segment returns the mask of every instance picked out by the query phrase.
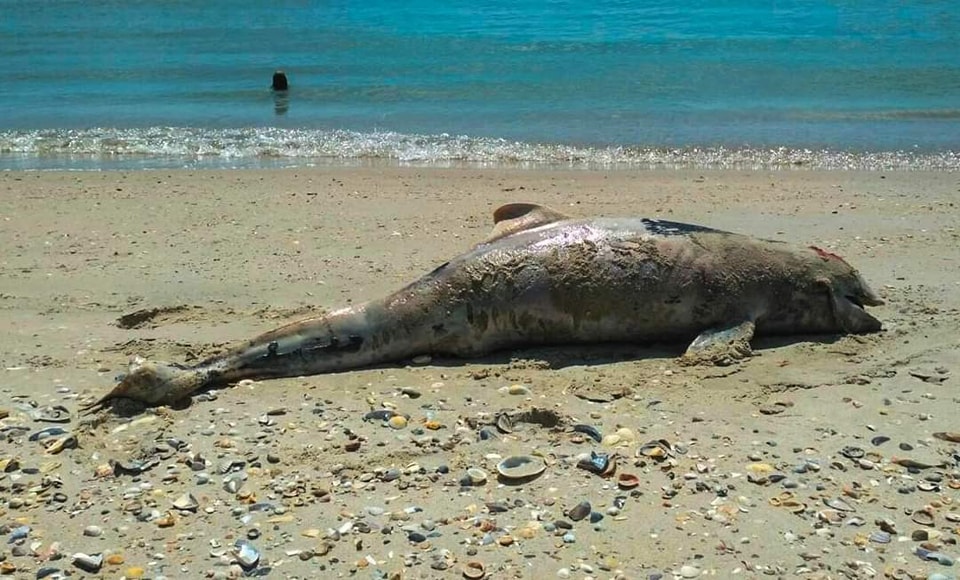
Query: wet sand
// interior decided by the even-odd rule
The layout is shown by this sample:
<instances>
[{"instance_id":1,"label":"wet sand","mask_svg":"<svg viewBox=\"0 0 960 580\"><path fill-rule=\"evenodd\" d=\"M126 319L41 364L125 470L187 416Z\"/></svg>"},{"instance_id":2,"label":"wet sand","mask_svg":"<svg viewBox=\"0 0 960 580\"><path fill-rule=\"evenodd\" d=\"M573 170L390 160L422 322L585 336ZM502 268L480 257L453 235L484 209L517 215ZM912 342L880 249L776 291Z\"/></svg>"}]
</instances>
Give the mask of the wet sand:
<instances>
[{"instance_id":1,"label":"wet sand","mask_svg":"<svg viewBox=\"0 0 960 580\"><path fill-rule=\"evenodd\" d=\"M250 171L0 174L0 367L1 525L0 571L31 579L46 567L69 571L76 577L202 578L238 575L236 541L244 539L260 558L246 573L273 578L460 578L469 562L481 563L488 578L583 578L714 577L901 578L950 577L960 525L958 446L933 434L960 431L956 373L960 354L960 176L946 172L692 171L565 171L374 168ZM683 367L675 361L685 345L531 348L469 361L449 359L321 376L247 383L199 396L188 406L153 409L132 417L101 416L87 425L75 413L81 403L108 391L132 354L187 363L293 319L383 295L472 246L487 234L497 205L532 200L577 215L645 215L824 247L853 263L888 304L870 311L884 321L885 332L867 336L757 340L755 357L730 367ZM541 456L547 465L541 477L517 485L496 481L496 463L515 453ZM576 465L592 452L615 455L616 475L604 478ZM364 415L384 407L410 417L398 430ZM104 555L98 572L84 572L75 562L75 553ZM508 434L492 424L501 410L515 418ZM483 468L489 479L465 486L468 468ZM594 426L603 442L571 429L579 423ZM617 475L636 475L637 488L619 489ZM119 325L122 315L152 309L151 315ZM65 430L46 439L29 437L50 426Z\"/></svg>"}]
</instances>

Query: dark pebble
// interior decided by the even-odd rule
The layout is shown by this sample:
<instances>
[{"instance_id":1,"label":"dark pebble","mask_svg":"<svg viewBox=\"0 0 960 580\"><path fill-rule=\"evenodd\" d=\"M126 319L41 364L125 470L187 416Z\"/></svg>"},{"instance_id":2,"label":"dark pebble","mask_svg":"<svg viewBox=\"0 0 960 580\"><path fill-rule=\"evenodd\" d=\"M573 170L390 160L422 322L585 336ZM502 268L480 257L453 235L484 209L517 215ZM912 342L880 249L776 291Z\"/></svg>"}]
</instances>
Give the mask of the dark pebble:
<instances>
[{"instance_id":1,"label":"dark pebble","mask_svg":"<svg viewBox=\"0 0 960 580\"><path fill-rule=\"evenodd\" d=\"M905 451L911 451L914 449L913 446L907 443L900 443L898 447L902 450Z\"/></svg>"},{"instance_id":2,"label":"dark pebble","mask_svg":"<svg viewBox=\"0 0 960 580\"><path fill-rule=\"evenodd\" d=\"M554 520L554 526L559 529L569 530L573 528L573 524L565 520Z\"/></svg>"},{"instance_id":3,"label":"dark pebble","mask_svg":"<svg viewBox=\"0 0 960 580\"><path fill-rule=\"evenodd\" d=\"M417 532L411 532L408 536L408 540L413 543L420 543L424 542L428 538L424 534Z\"/></svg>"},{"instance_id":4,"label":"dark pebble","mask_svg":"<svg viewBox=\"0 0 960 580\"><path fill-rule=\"evenodd\" d=\"M878 436L871 439L871 443L875 446L879 446L886 442L890 441L890 438L886 436Z\"/></svg>"},{"instance_id":5,"label":"dark pebble","mask_svg":"<svg viewBox=\"0 0 960 580\"><path fill-rule=\"evenodd\" d=\"M566 515L567 517L575 522L586 518L592 511L591 505L588 501L583 501L569 510Z\"/></svg>"},{"instance_id":6,"label":"dark pebble","mask_svg":"<svg viewBox=\"0 0 960 580\"><path fill-rule=\"evenodd\" d=\"M489 502L485 504L485 505L490 513L501 513L505 512L509 510L509 506L502 502Z\"/></svg>"}]
</instances>

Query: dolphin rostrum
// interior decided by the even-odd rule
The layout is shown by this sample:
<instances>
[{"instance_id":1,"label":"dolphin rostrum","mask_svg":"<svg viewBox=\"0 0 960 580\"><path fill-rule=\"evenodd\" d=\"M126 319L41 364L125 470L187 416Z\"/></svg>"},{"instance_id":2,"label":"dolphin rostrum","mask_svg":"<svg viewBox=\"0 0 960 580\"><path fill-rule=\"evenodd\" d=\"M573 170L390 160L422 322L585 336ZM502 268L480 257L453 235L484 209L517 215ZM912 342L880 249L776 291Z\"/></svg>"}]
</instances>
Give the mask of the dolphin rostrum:
<instances>
[{"instance_id":1,"label":"dolphin rostrum","mask_svg":"<svg viewBox=\"0 0 960 580\"><path fill-rule=\"evenodd\" d=\"M495 226L488 239L398 291L383 298L286 325L190 367L135 358L129 370L112 391L86 409L99 409L110 399L124 397L152 405L176 402L199 390L246 380L321 374L398 361L424 354L472 356L524 345L624 342L639 343L692 340L681 362L727 362L749 356L751 337L761 335L863 333L881 330L881 323L863 308L884 304L853 267L836 255L815 247L801 248L694 225L644 218L573 218L536 204L516 203L500 207L494 214Z\"/></svg>"}]
</instances>

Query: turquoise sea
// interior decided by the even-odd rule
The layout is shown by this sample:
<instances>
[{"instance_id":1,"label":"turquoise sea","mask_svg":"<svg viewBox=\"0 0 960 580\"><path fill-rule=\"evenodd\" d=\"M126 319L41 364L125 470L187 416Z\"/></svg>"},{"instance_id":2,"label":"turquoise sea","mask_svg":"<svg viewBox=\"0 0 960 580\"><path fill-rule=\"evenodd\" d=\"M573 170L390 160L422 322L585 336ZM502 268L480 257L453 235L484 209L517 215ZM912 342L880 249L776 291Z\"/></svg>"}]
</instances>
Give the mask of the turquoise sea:
<instances>
[{"instance_id":1,"label":"turquoise sea","mask_svg":"<svg viewBox=\"0 0 960 580\"><path fill-rule=\"evenodd\" d=\"M0 169L215 167L377 163L562 165L567 166L669 166L960 167L960 11L947 0L764 0L596 0L589 2L550 0L366 0L362 1L251 0L0 0ZM284 69L292 88L277 94L269 86L274 69Z\"/></svg>"}]
</instances>

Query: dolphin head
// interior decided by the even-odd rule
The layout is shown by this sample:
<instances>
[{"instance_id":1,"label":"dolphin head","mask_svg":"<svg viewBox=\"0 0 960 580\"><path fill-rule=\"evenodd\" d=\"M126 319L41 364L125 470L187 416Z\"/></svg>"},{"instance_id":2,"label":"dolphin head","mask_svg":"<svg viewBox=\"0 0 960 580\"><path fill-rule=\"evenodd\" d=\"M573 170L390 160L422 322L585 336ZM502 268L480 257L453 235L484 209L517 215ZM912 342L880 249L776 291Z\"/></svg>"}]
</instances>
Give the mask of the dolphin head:
<instances>
[{"instance_id":1,"label":"dolphin head","mask_svg":"<svg viewBox=\"0 0 960 580\"><path fill-rule=\"evenodd\" d=\"M869 287L857 270L840 257L816 247L810 247L821 261L820 267L822 270L817 279L818 284L825 288L828 295L831 313L835 324L839 329L849 333L866 333L880 331L883 323L865 311L865 306L879 306L884 304L883 300Z\"/></svg>"}]
</instances>

